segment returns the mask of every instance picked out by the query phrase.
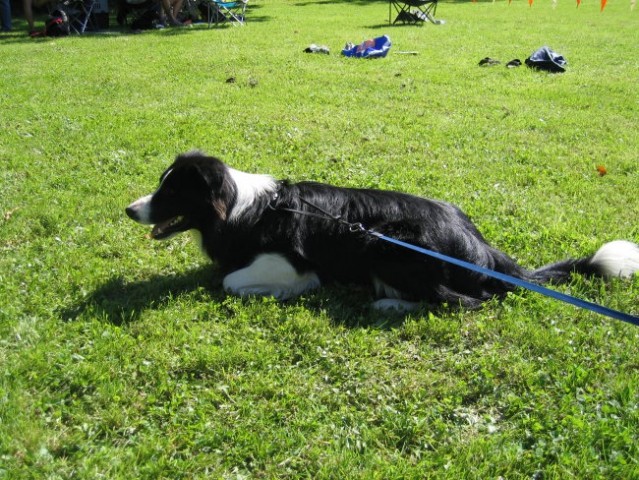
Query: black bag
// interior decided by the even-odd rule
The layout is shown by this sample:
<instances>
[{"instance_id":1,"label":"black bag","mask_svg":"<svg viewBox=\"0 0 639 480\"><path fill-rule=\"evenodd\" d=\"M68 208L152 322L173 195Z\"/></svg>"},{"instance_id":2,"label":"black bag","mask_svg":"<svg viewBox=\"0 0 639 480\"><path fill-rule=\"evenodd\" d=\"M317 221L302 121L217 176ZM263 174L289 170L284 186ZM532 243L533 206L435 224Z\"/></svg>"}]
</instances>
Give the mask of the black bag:
<instances>
[{"instance_id":1,"label":"black bag","mask_svg":"<svg viewBox=\"0 0 639 480\"><path fill-rule=\"evenodd\" d=\"M145 11L137 18L131 23L131 28L134 30L145 30L157 28L159 23L161 23L160 8L159 4L157 4L152 6Z\"/></svg>"},{"instance_id":2,"label":"black bag","mask_svg":"<svg viewBox=\"0 0 639 480\"><path fill-rule=\"evenodd\" d=\"M567 63L566 59L562 55L555 52L545 45L536 51L529 57L525 61L526 65L531 68L535 69L548 71L554 73L560 73L565 72Z\"/></svg>"},{"instance_id":3,"label":"black bag","mask_svg":"<svg viewBox=\"0 0 639 480\"><path fill-rule=\"evenodd\" d=\"M53 37L68 36L70 33L70 29L68 17L66 13L61 9L57 8L51 12L45 24L45 28L44 35Z\"/></svg>"}]
</instances>

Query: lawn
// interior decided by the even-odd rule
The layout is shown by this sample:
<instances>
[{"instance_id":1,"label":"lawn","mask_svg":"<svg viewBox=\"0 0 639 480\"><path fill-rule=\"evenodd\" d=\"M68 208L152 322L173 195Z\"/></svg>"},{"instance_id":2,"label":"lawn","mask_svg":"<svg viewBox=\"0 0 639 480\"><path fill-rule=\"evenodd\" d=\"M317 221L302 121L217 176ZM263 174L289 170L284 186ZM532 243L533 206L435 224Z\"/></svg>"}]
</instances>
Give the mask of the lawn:
<instances>
[{"instance_id":1,"label":"lawn","mask_svg":"<svg viewBox=\"0 0 639 480\"><path fill-rule=\"evenodd\" d=\"M186 234L166 242L151 242L147 229L125 218L124 206L155 187L160 174L177 153L197 148L220 157L237 169L289 178L399 190L449 201L463 207L493 244L531 268L567 257L588 255L610 239L639 240L639 169L638 16L627 1L612 1L602 13L597 2L548 2L441 2L436 13L444 25L388 26L388 3L373 1L252 0L244 27L164 29L135 35L121 31L56 39L30 39L23 30L0 35L0 479L379 478L554 479L639 478L639 328L521 290L475 311L446 308L398 316L371 311L369 291L331 285L284 304L268 298L237 299L222 292L220 275ZM577 277L561 291L638 316L639 278L607 282ZM522 60L545 44L568 59L567 73L556 75L503 65L514 57ZM389 34L394 45L386 59L349 60L338 55L344 43ZM331 55L302 53L312 42L330 47ZM476 64L487 55L503 62L483 69Z\"/></svg>"}]
</instances>

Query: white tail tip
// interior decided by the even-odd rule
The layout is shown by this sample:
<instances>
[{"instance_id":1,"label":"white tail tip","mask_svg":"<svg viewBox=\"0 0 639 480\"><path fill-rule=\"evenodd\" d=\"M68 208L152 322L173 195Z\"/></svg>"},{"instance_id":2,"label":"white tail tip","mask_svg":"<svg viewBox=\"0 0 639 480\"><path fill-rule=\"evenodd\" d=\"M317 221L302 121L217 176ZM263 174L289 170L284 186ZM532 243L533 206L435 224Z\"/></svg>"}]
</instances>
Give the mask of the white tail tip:
<instances>
[{"instance_id":1,"label":"white tail tip","mask_svg":"<svg viewBox=\"0 0 639 480\"><path fill-rule=\"evenodd\" d=\"M592 257L591 263L597 267L603 275L613 277L630 278L639 270L639 246L631 242L622 240L617 240L603 245Z\"/></svg>"}]
</instances>

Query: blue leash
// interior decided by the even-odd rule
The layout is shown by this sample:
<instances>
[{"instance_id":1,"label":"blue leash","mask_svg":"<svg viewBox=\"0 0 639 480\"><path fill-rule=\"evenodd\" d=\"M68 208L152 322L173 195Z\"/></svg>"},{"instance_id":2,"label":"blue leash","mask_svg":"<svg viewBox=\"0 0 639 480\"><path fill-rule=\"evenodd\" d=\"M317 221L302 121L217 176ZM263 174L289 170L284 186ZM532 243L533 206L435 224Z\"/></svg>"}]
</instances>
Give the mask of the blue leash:
<instances>
[{"instance_id":1,"label":"blue leash","mask_svg":"<svg viewBox=\"0 0 639 480\"><path fill-rule=\"evenodd\" d=\"M502 281L516 286L524 288L596 313L620 320L634 325L639 327L639 317L628 314L591 302L568 295L509 275L498 272L433 251L422 248L384 235L370 230L363 230L367 233L380 239L429 256L455 265Z\"/></svg>"},{"instance_id":2,"label":"blue leash","mask_svg":"<svg viewBox=\"0 0 639 480\"><path fill-rule=\"evenodd\" d=\"M478 273L482 274L519 287L524 288L584 309L638 326L639 326L639 317L622 312L591 302L581 299L502 273L430 250L407 243L365 228L361 223L353 223L345 221L339 216L333 215L312 203L300 198L301 202L321 212L321 214L281 207L276 208L269 203L269 208L323 219L331 219L348 227L351 232L363 232L379 239L463 268ZM277 194L273 200L277 200Z\"/></svg>"}]
</instances>

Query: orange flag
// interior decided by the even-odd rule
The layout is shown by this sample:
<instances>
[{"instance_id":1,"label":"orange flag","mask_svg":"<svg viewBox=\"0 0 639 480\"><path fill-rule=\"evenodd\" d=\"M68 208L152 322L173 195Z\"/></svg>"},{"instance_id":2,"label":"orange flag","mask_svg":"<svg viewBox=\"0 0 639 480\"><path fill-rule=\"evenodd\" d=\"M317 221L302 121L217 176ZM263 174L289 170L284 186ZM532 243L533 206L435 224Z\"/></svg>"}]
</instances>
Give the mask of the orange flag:
<instances>
[{"instance_id":1,"label":"orange flag","mask_svg":"<svg viewBox=\"0 0 639 480\"><path fill-rule=\"evenodd\" d=\"M581 3L581 0L576 0L577 2L577 7L579 7Z\"/></svg>"},{"instance_id":2,"label":"orange flag","mask_svg":"<svg viewBox=\"0 0 639 480\"><path fill-rule=\"evenodd\" d=\"M601 0L601 11L603 12L604 9L607 3L607 0Z\"/></svg>"},{"instance_id":3,"label":"orange flag","mask_svg":"<svg viewBox=\"0 0 639 480\"><path fill-rule=\"evenodd\" d=\"M532 8L533 2L535 0L528 0L529 6L531 6Z\"/></svg>"}]
</instances>

